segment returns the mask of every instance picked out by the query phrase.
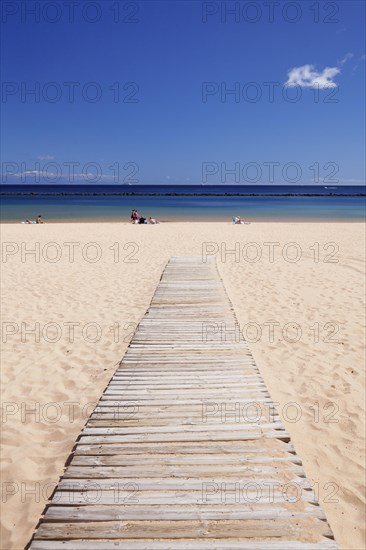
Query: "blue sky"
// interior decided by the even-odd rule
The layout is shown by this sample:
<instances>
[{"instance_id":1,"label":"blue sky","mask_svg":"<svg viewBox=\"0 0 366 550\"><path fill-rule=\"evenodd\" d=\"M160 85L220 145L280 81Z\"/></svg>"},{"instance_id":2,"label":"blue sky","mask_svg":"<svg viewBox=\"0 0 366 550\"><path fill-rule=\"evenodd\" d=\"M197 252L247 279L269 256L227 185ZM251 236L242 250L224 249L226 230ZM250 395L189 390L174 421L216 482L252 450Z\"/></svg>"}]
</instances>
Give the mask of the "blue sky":
<instances>
[{"instance_id":1,"label":"blue sky","mask_svg":"<svg viewBox=\"0 0 366 550\"><path fill-rule=\"evenodd\" d=\"M73 17L63 1L37 3L51 6L35 15L23 12L21 2L10 2L3 12L2 65L2 154L3 168L9 175L3 182L19 181L19 175L28 170L27 182L35 181L35 172L44 184L61 168L63 178L68 177L70 162L74 162L75 183L85 182L100 170L103 175L99 182L113 183L113 167L119 166L119 183L126 182L132 172L139 183L201 183L204 171L207 183L234 182L235 176L243 183L254 183L257 174L260 178L256 183L268 183L269 163L273 163L274 183L284 183L296 175L292 165L302 168L299 183L314 183L316 170L320 181L332 175L341 184L364 184L364 136L365 4L361 1L320 2L304 1L274 3L271 22L268 2L237 2L240 11L233 15L226 13L236 2L166 1L119 2L104 0L100 2L80 2L75 4ZM224 173L235 167L237 176ZM35 2L27 1L26 7L31 9ZM236 95L223 92L236 88ZM25 92L36 88L36 96ZM74 87L73 102L69 94ZM270 85L274 95L270 101Z\"/></svg>"}]
</instances>

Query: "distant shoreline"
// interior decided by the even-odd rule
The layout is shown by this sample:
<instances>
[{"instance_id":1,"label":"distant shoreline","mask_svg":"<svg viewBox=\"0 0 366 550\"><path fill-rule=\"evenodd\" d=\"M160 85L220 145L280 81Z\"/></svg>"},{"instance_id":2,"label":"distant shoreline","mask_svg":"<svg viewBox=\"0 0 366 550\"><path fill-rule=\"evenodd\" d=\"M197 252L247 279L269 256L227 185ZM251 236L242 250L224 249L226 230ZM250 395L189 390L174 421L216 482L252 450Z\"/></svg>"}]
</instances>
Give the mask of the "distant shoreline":
<instances>
[{"instance_id":1,"label":"distant shoreline","mask_svg":"<svg viewBox=\"0 0 366 550\"><path fill-rule=\"evenodd\" d=\"M184 193L168 192L164 193L158 192L149 193L145 192L141 193L135 192L69 192L37 192L31 191L27 192L23 191L12 192L0 191L0 196L8 197L17 196L178 196L187 196L189 197L200 196L233 197L237 196L246 197L366 197L366 193L298 193L214 193Z\"/></svg>"}]
</instances>

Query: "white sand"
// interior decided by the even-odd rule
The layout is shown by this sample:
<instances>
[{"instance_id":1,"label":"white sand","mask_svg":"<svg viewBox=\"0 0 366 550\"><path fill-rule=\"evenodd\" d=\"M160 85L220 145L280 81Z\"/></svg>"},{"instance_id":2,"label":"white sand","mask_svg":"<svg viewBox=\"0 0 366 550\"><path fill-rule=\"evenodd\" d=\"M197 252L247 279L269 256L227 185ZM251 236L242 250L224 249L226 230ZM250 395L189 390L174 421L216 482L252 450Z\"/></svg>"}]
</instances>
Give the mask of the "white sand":
<instances>
[{"instance_id":1,"label":"white sand","mask_svg":"<svg viewBox=\"0 0 366 550\"><path fill-rule=\"evenodd\" d=\"M177 223L147 226L108 223L88 224L2 225L2 242L18 244L20 251L3 259L3 367L3 463L2 548L7 550L23 548L30 538L46 502L60 476L75 439L124 353L136 325L146 311L165 265L171 255L201 255L203 242L213 242L212 249L234 249L237 242L241 252L248 241L257 243L256 252L262 251L262 258L255 264L233 255L217 256L218 266L242 330L253 341L257 328L262 331L261 337L250 345L281 416L303 461L307 475L319 488L319 497L338 541L344 550L360 550L365 544L364 505L365 458L363 453L365 428L364 345L364 226L360 224L279 223L236 226L223 223ZM21 247L41 246L40 262L32 255L21 257ZM295 251L293 246L282 252L288 242L297 242L303 253L298 262L289 262ZM332 241L340 248L334 256L338 263L324 262L334 247L322 248ZM90 263L96 248L82 248L89 242L97 243L102 254L99 261ZM282 330L288 323L286 339L296 338L295 329L303 331L298 341L292 343L283 338ZM80 242L71 263L67 243ZM269 242L281 243L274 250L274 262L269 261ZM89 342L96 334L95 326L88 323L97 323L101 333L98 343ZM332 324L339 330L333 337L336 342L322 341L331 336ZM50 242L57 243L61 258L52 264L56 249ZM319 243L319 263L314 260L314 243ZM36 323L41 334L26 334L24 329L34 329ZM273 342L267 322L275 321ZM65 323L77 323L72 338L72 329ZM247 249L247 256L256 253L253 246ZM39 416L29 411L39 406ZM7 251L15 250L15 246L8 244ZM115 253L119 242L119 262Z\"/></svg>"}]
</instances>

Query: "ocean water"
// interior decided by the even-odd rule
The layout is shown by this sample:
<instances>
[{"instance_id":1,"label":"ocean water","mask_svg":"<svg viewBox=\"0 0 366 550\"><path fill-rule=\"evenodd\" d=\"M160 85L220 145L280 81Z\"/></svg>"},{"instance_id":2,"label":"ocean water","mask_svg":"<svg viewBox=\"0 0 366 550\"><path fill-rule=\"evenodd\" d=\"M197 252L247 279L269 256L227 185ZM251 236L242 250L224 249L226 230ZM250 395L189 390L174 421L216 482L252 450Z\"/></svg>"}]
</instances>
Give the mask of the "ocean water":
<instances>
[{"instance_id":1,"label":"ocean water","mask_svg":"<svg viewBox=\"0 0 366 550\"><path fill-rule=\"evenodd\" d=\"M365 186L324 186L320 185L304 186L290 186L262 185L258 186L220 185L213 186L199 185L159 185L35 185L25 184L23 185L1 185L0 190L1 205L0 209L1 221L17 223L26 219L35 219L40 213L46 222L98 221L129 221L131 210L135 207L144 218L151 216L163 221L230 221L235 214L251 221L361 221L365 219L366 191Z\"/></svg>"}]
</instances>

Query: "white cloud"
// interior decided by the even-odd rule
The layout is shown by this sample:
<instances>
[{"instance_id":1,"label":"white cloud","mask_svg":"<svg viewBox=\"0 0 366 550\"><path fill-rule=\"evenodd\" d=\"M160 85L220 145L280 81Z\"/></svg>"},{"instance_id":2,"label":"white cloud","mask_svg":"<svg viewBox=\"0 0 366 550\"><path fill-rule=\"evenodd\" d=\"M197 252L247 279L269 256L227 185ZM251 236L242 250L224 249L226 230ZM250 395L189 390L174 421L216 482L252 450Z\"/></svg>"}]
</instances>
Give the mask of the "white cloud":
<instances>
[{"instance_id":1,"label":"white cloud","mask_svg":"<svg viewBox=\"0 0 366 550\"><path fill-rule=\"evenodd\" d=\"M354 54L352 53L347 53L343 58L341 61L339 61L338 65L343 66L346 62L354 57Z\"/></svg>"},{"instance_id":2,"label":"white cloud","mask_svg":"<svg viewBox=\"0 0 366 550\"><path fill-rule=\"evenodd\" d=\"M364 61L365 61L366 57L366 56L365 54L361 55L357 62ZM352 73L356 73L355 72L358 68L359 67L359 63L358 63L353 67L352 72Z\"/></svg>"},{"instance_id":3,"label":"white cloud","mask_svg":"<svg viewBox=\"0 0 366 550\"><path fill-rule=\"evenodd\" d=\"M353 53L349 52L339 61L336 67L325 67L322 72L316 71L314 65L308 64L299 67L295 67L290 70L288 74L288 79L284 86L298 85L302 87L317 88L332 88L337 87L337 83L333 80L335 76L341 73L341 69L345 63L354 57Z\"/></svg>"},{"instance_id":4,"label":"white cloud","mask_svg":"<svg viewBox=\"0 0 366 550\"><path fill-rule=\"evenodd\" d=\"M332 79L341 72L339 68L335 67L325 67L322 72L317 72L314 67L314 65L307 64L300 67L295 67L290 70L288 74L288 79L284 86L292 86L297 85L302 87L317 88L332 88L337 87L337 83L332 80Z\"/></svg>"},{"instance_id":5,"label":"white cloud","mask_svg":"<svg viewBox=\"0 0 366 550\"><path fill-rule=\"evenodd\" d=\"M36 159L41 161L48 160L52 160L56 157L48 155L47 155L38 155L36 158Z\"/></svg>"}]
</instances>

